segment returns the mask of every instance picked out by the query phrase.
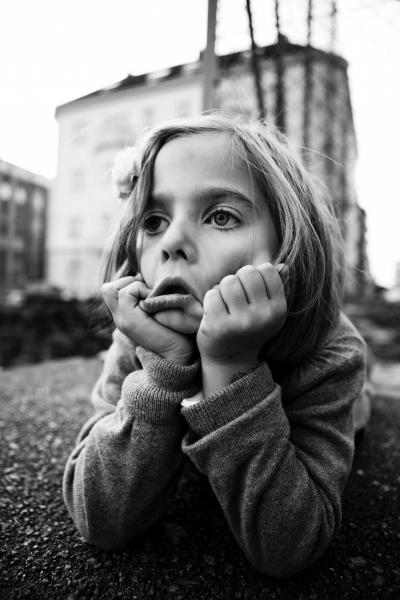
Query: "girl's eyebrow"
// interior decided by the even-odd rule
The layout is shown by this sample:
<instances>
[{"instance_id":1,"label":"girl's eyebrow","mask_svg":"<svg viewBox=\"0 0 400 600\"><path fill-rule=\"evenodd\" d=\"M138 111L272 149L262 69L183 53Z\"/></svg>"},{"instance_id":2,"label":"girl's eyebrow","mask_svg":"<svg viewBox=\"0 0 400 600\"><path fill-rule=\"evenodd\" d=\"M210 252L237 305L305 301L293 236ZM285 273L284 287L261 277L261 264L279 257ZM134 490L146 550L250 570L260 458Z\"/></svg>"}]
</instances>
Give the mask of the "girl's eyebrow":
<instances>
[{"instance_id":1,"label":"girl's eyebrow","mask_svg":"<svg viewBox=\"0 0 400 600\"><path fill-rule=\"evenodd\" d=\"M208 187L203 187L199 188L193 192L192 197L203 202L213 200L217 200L221 198L229 196L247 205L253 209L254 207L254 202L244 194L237 189L223 186L212 186ZM161 193L153 193L149 199L149 204L153 205L164 204L170 204L173 200L173 195Z\"/></svg>"},{"instance_id":2,"label":"girl's eyebrow","mask_svg":"<svg viewBox=\"0 0 400 600\"><path fill-rule=\"evenodd\" d=\"M218 199L223 197L230 196L237 200L241 201L246 204L253 208L254 208L254 202L244 194L235 188L231 188L223 186L213 186L200 189L198 195L199 199Z\"/></svg>"}]
</instances>

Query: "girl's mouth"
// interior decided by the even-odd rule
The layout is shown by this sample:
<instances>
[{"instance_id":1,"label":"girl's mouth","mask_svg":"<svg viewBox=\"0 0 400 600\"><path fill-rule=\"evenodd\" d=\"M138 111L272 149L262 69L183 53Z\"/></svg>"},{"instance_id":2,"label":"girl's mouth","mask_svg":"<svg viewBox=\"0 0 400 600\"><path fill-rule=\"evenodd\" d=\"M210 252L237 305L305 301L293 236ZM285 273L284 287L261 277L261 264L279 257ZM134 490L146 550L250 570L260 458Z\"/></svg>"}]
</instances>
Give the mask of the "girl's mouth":
<instances>
[{"instance_id":1,"label":"girl's mouth","mask_svg":"<svg viewBox=\"0 0 400 600\"><path fill-rule=\"evenodd\" d=\"M155 286L149 296L140 303L141 308L146 312L150 314L164 310L173 309L182 309L189 304L195 299L194 291L184 280L179 277L168 277L165 278Z\"/></svg>"}]
</instances>

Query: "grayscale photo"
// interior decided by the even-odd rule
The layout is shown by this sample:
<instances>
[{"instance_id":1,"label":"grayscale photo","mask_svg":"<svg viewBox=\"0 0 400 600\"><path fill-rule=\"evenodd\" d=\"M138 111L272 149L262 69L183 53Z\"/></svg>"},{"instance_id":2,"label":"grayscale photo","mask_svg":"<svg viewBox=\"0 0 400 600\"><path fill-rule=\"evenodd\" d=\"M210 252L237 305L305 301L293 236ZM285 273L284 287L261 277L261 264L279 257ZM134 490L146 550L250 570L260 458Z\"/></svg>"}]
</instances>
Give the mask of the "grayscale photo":
<instances>
[{"instance_id":1,"label":"grayscale photo","mask_svg":"<svg viewBox=\"0 0 400 600\"><path fill-rule=\"evenodd\" d=\"M333 600L400 599L400 268L398 166L400 130L400 0L36 0L3 0L1 9L0 188L0 591L1 600Z\"/></svg>"}]
</instances>

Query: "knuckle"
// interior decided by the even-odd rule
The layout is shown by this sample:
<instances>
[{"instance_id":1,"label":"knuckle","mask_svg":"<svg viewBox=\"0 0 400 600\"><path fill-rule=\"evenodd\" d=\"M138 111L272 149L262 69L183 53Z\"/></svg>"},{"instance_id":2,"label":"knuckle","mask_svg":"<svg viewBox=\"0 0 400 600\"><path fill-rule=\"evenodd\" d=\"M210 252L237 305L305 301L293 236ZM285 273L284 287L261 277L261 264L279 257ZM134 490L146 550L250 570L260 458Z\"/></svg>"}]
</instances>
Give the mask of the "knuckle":
<instances>
[{"instance_id":1,"label":"knuckle","mask_svg":"<svg viewBox=\"0 0 400 600\"><path fill-rule=\"evenodd\" d=\"M209 289L205 294L203 300L203 309L206 309L208 305L211 301L217 297L217 289Z\"/></svg>"},{"instance_id":2,"label":"knuckle","mask_svg":"<svg viewBox=\"0 0 400 600\"><path fill-rule=\"evenodd\" d=\"M255 266L251 265L245 265L239 269L237 273L239 275L247 275L255 273L257 270L257 268Z\"/></svg>"},{"instance_id":3,"label":"knuckle","mask_svg":"<svg viewBox=\"0 0 400 600\"><path fill-rule=\"evenodd\" d=\"M274 267L273 266L270 262L266 262L258 268L258 270L266 274L268 274L274 271Z\"/></svg>"},{"instance_id":4,"label":"knuckle","mask_svg":"<svg viewBox=\"0 0 400 600\"><path fill-rule=\"evenodd\" d=\"M135 295L135 292L139 291L140 283L141 282L135 281L125 286L127 287L123 288L127 294L131 294Z\"/></svg>"},{"instance_id":5,"label":"knuckle","mask_svg":"<svg viewBox=\"0 0 400 600\"><path fill-rule=\"evenodd\" d=\"M102 284L101 289L102 294L104 295L110 292L111 288L111 283L109 282L107 282Z\"/></svg>"},{"instance_id":6,"label":"knuckle","mask_svg":"<svg viewBox=\"0 0 400 600\"><path fill-rule=\"evenodd\" d=\"M104 300L107 304L110 303L114 295L114 293L110 287L104 287L104 285L101 289L102 296Z\"/></svg>"},{"instance_id":7,"label":"knuckle","mask_svg":"<svg viewBox=\"0 0 400 600\"><path fill-rule=\"evenodd\" d=\"M226 275L221 281L221 285L228 285L233 281L235 280L236 276L232 274L228 274L230 275Z\"/></svg>"}]
</instances>

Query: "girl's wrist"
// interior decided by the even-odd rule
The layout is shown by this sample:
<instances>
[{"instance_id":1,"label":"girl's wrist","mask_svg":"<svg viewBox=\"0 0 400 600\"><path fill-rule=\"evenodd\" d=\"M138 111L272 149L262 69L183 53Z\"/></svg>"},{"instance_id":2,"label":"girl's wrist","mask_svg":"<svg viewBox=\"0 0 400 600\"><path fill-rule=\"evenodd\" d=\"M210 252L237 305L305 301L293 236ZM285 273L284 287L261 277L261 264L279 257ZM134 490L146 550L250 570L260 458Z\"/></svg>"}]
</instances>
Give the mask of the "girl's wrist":
<instances>
[{"instance_id":1,"label":"girl's wrist","mask_svg":"<svg viewBox=\"0 0 400 600\"><path fill-rule=\"evenodd\" d=\"M164 359L179 365L188 365L192 364L195 360L194 352L192 351L185 353L177 353L173 351L165 352L161 355Z\"/></svg>"},{"instance_id":2,"label":"girl's wrist","mask_svg":"<svg viewBox=\"0 0 400 600\"><path fill-rule=\"evenodd\" d=\"M256 358L252 359L245 359L226 362L214 361L201 357L203 392L206 397L216 393L251 372L258 367L260 363Z\"/></svg>"}]
</instances>

